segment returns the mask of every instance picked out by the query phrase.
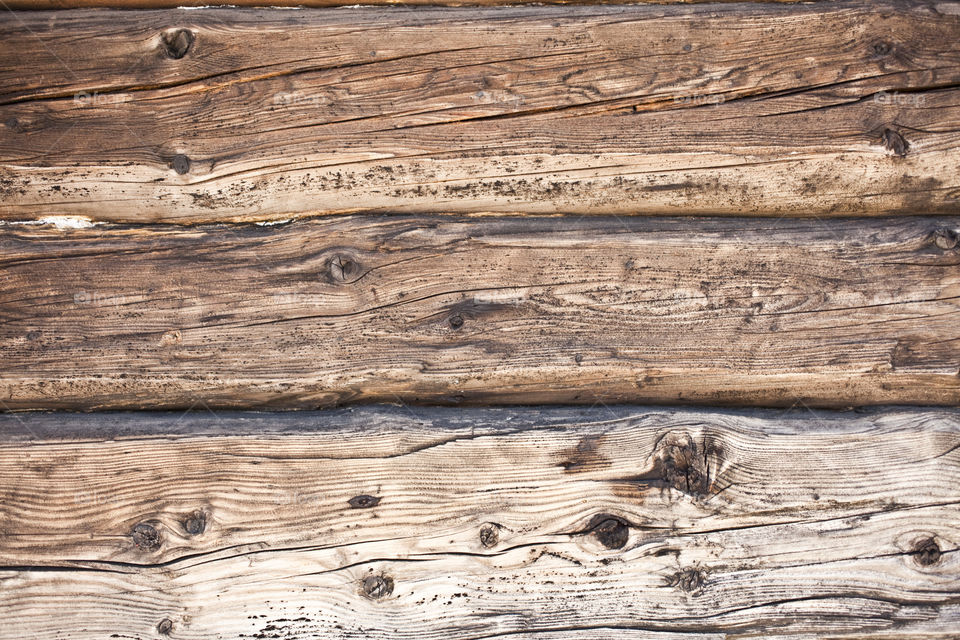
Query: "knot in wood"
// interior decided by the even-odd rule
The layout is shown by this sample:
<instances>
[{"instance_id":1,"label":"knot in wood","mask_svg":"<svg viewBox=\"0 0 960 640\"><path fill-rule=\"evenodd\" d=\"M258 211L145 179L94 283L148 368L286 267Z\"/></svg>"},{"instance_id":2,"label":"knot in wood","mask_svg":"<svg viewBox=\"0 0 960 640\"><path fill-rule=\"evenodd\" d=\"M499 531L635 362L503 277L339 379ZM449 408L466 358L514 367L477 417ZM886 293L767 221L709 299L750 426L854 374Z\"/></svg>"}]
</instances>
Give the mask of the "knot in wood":
<instances>
[{"instance_id":1,"label":"knot in wood","mask_svg":"<svg viewBox=\"0 0 960 640\"><path fill-rule=\"evenodd\" d=\"M605 548L612 549L619 549L625 546L629 538L629 525L622 518L608 514L598 514L591 519L588 529Z\"/></svg>"},{"instance_id":2,"label":"knot in wood","mask_svg":"<svg viewBox=\"0 0 960 640\"><path fill-rule=\"evenodd\" d=\"M335 282L339 283L348 282L354 279L360 270L360 266L358 262L349 256L344 254L337 254L330 259L329 268L330 277Z\"/></svg>"},{"instance_id":3,"label":"knot in wood","mask_svg":"<svg viewBox=\"0 0 960 640\"><path fill-rule=\"evenodd\" d=\"M182 175L188 173L191 165L188 157L182 154L173 155L170 165L178 175Z\"/></svg>"},{"instance_id":4,"label":"knot in wood","mask_svg":"<svg viewBox=\"0 0 960 640\"><path fill-rule=\"evenodd\" d=\"M479 537L481 544L486 548L491 548L495 546L499 543L499 527L494 524L489 524L483 526L480 530Z\"/></svg>"},{"instance_id":5,"label":"knot in wood","mask_svg":"<svg viewBox=\"0 0 960 640\"><path fill-rule=\"evenodd\" d=\"M449 322L450 326L455 330L460 328L464 325L464 320L462 316L457 314L450 317Z\"/></svg>"},{"instance_id":6,"label":"knot in wood","mask_svg":"<svg viewBox=\"0 0 960 640\"><path fill-rule=\"evenodd\" d=\"M874 56L879 57L887 56L892 52L893 48L891 44L885 41L876 41L872 46L872 51Z\"/></svg>"},{"instance_id":7,"label":"knot in wood","mask_svg":"<svg viewBox=\"0 0 960 640\"><path fill-rule=\"evenodd\" d=\"M393 580L389 576L379 575L372 575L366 577L363 581L363 593L367 596L373 599L381 599L389 595L393 592L394 584Z\"/></svg>"},{"instance_id":8,"label":"knot in wood","mask_svg":"<svg viewBox=\"0 0 960 640\"><path fill-rule=\"evenodd\" d=\"M139 523L132 529L131 536L133 541L137 548L143 551L156 551L161 545L162 539L159 531L152 525L145 523Z\"/></svg>"},{"instance_id":9,"label":"knot in wood","mask_svg":"<svg viewBox=\"0 0 960 640\"><path fill-rule=\"evenodd\" d=\"M200 511L195 511L189 515L181 522L184 529L189 535L193 536L201 534L205 531L206 523L206 516L204 512Z\"/></svg>"},{"instance_id":10,"label":"knot in wood","mask_svg":"<svg viewBox=\"0 0 960 640\"><path fill-rule=\"evenodd\" d=\"M917 563L923 566L930 566L938 562L941 558L942 553L940 548L936 541L932 538L928 538L918 542L914 547L913 555Z\"/></svg>"},{"instance_id":11,"label":"knot in wood","mask_svg":"<svg viewBox=\"0 0 960 640\"><path fill-rule=\"evenodd\" d=\"M168 635L172 632L173 626L173 622L168 618L164 618L157 626L157 632L162 635Z\"/></svg>"},{"instance_id":12,"label":"knot in wood","mask_svg":"<svg viewBox=\"0 0 960 640\"><path fill-rule=\"evenodd\" d=\"M353 497L349 501L349 505L353 508L365 509L377 506L381 500L381 498L374 496L364 494Z\"/></svg>"},{"instance_id":13,"label":"knot in wood","mask_svg":"<svg viewBox=\"0 0 960 640\"><path fill-rule=\"evenodd\" d=\"M688 568L674 575L670 582L672 587L674 586L686 592L691 593L698 591L702 588L705 578L703 572L695 568Z\"/></svg>"},{"instance_id":14,"label":"knot in wood","mask_svg":"<svg viewBox=\"0 0 960 640\"><path fill-rule=\"evenodd\" d=\"M910 145L900 133L890 128L886 128L882 133L881 138L884 146L898 156L902 157L906 155Z\"/></svg>"},{"instance_id":15,"label":"knot in wood","mask_svg":"<svg viewBox=\"0 0 960 640\"><path fill-rule=\"evenodd\" d=\"M175 29L164 32L161 36L162 45L167 56L172 59L181 59L188 53L195 39L193 32L188 29Z\"/></svg>"},{"instance_id":16,"label":"knot in wood","mask_svg":"<svg viewBox=\"0 0 960 640\"><path fill-rule=\"evenodd\" d=\"M947 250L952 249L956 246L958 241L957 234L951 230L946 228L939 228L934 232L933 237L934 242L939 249Z\"/></svg>"},{"instance_id":17,"label":"knot in wood","mask_svg":"<svg viewBox=\"0 0 960 640\"><path fill-rule=\"evenodd\" d=\"M687 434L669 434L660 439L655 448L653 466L650 471L639 476L637 480L646 484L663 488L668 487L697 498L709 495L713 483L710 477L710 469L712 465L717 466L722 450L719 444L705 437L700 444Z\"/></svg>"}]
</instances>

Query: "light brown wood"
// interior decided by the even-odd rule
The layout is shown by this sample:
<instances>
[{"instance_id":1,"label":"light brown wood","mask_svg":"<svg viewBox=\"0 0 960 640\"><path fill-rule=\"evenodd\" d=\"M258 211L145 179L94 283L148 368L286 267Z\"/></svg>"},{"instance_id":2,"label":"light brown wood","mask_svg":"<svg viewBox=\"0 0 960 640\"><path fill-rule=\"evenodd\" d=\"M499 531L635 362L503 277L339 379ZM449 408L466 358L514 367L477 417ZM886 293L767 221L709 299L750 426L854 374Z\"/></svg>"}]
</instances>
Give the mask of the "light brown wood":
<instances>
[{"instance_id":1,"label":"light brown wood","mask_svg":"<svg viewBox=\"0 0 960 640\"><path fill-rule=\"evenodd\" d=\"M0 238L0 359L0 399L10 408L187 408L202 400L212 407L323 407L346 402L639 402L835 406L894 403L957 404L960 400L960 284L956 218L765 220L745 218L443 218L348 216L278 225L110 226L73 229L44 225L6 225Z\"/></svg>"},{"instance_id":2,"label":"light brown wood","mask_svg":"<svg viewBox=\"0 0 960 640\"><path fill-rule=\"evenodd\" d=\"M960 213L960 3L843 1L796 5L747 3L717 5L286 10L57 11L18 14L0 24L0 58L17 61L0 70L0 218L25 221L55 213L116 221L278 220L294 216L357 211L425 213L492 212L615 214L707 214L808 215Z\"/></svg>"},{"instance_id":3,"label":"light brown wood","mask_svg":"<svg viewBox=\"0 0 960 640\"><path fill-rule=\"evenodd\" d=\"M957 544L960 540L960 417L955 410L897 410L863 413L690 411L613 406L588 409L447 410L403 407L281 414L0 415L0 580L4 638L155 638L163 628L173 638L611 638L952 638L960 618Z\"/></svg>"},{"instance_id":4,"label":"light brown wood","mask_svg":"<svg viewBox=\"0 0 960 640\"><path fill-rule=\"evenodd\" d=\"M186 8L202 8L219 6L304 8L308 7L405 6L443 6L458 7L535 4L579 5L630 4L688 4L711 1L716 2L756 2L793 3L801 0L535 0L451 0L337 0L4 0L3 4L6 8L18 10L39 10L83 8L97 7L131 9Z\"/></svg>"},{"instance_id":5,"label":"light brown wood","mask_svg":"<svg viewBox=\"0 0 960 640\"><path fill-rule=\"evenodd\" d=\"M355 0L3 0L5 8L21 10L38 10L95 7L107 7L129 9L141 9L225 6L260 7L327 7L377 5L399 6L406 5L437 5L458 7L475 6L541 4L601 5L606 4L658 4L712 2L756 1L792 3L801 0L535 0L460 0Z\"/></svg>"}]
</instances>

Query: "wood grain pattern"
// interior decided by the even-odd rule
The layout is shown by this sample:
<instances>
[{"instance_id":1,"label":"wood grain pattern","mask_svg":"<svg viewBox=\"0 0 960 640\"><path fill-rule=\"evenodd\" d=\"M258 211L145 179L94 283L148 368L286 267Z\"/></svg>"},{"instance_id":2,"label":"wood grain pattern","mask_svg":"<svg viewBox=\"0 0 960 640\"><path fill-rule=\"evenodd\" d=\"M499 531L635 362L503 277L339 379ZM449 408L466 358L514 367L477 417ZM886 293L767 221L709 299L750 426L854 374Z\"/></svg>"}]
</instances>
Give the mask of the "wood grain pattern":
<instances>
[{"instance_id":1,"label":"wood grain pattern","mask_svg":"<svg viewBox=\"0 0 960 640\"><path fill-rule=\"evenodd\" d=\"M375 6L430 5L459 7L475 6L539 4L582 5L625 4L645 3L656 4L714 2L732 2L736 0L534 0L470 0L362 0L358 2L354 0L3 0L3 6L10 9L21 10L40 10L97 7L132 9L227 6L258 7L304 7ZM739 0L737 1L797 2L801 0Z\"/></svg>"},{"instance_id":2,"label":"wood grain pattern","mask_svg":"<svg viewBox=\"0 0 960 640\"><path fill-rule=\"evenodd\" d=\"M717 5L286 10L104 11L23 12L0 23L0 58L17 62L0 66L0 218L23 221L57 213L123 222L272 220L336 212L670 214L842 215L960 213L960 2L877 2L860 0L796 5L743 3Z\"/></svg>"},{"instance_id":3,"label":"wood grain pattern","mask_svg":"<svg viewBox=\"0 0 960 640\"><path fill-rule=\"evenodd\" d=\"M363 408L322 413L250 414L0 414L0 610L3 638L258 638L657 638L952 638L960 621L960 494L960 414L955 410L893 410L853 413L696 411L615 406L586 409L485 409Z\"/></svg>"},{"instance_id":4,"label":"wood grain pattern","mask_svg":"<svg viewBox=\"0 0 960 640\"><path fill-rule=\"evenodd\" d=\"M10 408L188 408L201 399L213 407L322 407L349 402L639 402L835 406L893 403L957 404L960 400L960 276L956 218L846 219L830 220L723 218L444 218L344 216L277 225L105 226L63 230L50 225L7 225L0 237L0 358L0 399Z\"/></svg>"}]
</instances>

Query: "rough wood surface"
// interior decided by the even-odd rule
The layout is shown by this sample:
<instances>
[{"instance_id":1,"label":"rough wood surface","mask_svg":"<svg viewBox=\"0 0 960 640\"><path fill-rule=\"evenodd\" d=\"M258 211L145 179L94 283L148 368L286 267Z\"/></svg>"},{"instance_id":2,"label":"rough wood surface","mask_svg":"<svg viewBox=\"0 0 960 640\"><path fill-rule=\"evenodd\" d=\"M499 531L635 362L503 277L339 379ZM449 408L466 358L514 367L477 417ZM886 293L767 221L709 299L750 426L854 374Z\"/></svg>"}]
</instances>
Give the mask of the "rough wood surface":
<instances>
[{"instance_id":1,"label":"rough wood surface","mask_svg":"<svg viewBox=\"0 0 960 640\"><path fill-rule=\"evenodd\" d=\"M730 2L735 0L359 0L158 0L3 0L2 6L9 9L24 10L38 10L92 7L111 7L127 9L139 9L226 6L262 7L329 7L369 5L408 5L473 6L538 4L559 4L588 5L611 4L637 4L642 3L657 4L711 2ZM767 2L799 2L804 0L761 0Z\"/></svg>"},{"instance_id":2,"label":"rough wood surface","mask_svg":"<svg viewBox=\"0 0 960 640\"><path fill-rule=\"evenodd\" d=\"M128 11L85 10L17 13L0 23L0 58L15 62L0 67L0 219L32 219L55 213L118 221L263 220L332 212L516 212L805 215L903 213L960 213L960 2L868 1L801 4L379 9Z\"/></svg>"},{"instance_id":3,"label":"rough wood surface","mask_svg":"<svg viewBox=\"0 0 960 640\"><path fill-rule=\"evenodd\" d=\"M245 638L655 638L953 638L960 622L960 494L960 415L954 410L849 413L692 411L614 406L589 409L452 410L397 407L282 414L0 415L0 612L3 638Z\"/></svg>"},{"instance_id":4,"label":"rough wood surface","mask_svg":"<svg viewBox=\"0 0 960 640\"><path fill-rule=\"evenodd\" d=\"M343 216L276 225L142 226L102 225L84 229L59 229L52 225L7 225L0 236L0 401L13 408L187 408L201 399L213 407L318 407L361 401L460 402L688 402L840 406L891 403L960 403L960 273L956 218L905 217L898 219L607 218L591 217L443 218Z\"/></svg>"}]
</instances>

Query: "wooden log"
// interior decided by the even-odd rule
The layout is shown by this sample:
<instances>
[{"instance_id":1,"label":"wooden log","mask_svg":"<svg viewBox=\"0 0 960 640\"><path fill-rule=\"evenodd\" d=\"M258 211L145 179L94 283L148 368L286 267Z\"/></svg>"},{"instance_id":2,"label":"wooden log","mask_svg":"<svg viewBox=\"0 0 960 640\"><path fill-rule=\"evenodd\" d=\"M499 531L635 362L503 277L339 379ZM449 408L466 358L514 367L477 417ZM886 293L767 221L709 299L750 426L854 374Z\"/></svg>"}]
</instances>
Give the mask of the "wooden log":
<instances>
[{"instance_id":1,"label":"wooden log","mask_svg":"<svg viewBox=\"0 0 960 640\"><path fill-rule=\"evenodd\" d=\"M960 3L845 1L825 3L391 9L76 11L22 13L0 24L0 58L17 60L0 71L0 219L33 220L52 212L120 222L269 220L336 212L666 214L848 215L960 213Z\"/></svg>"},{"instance_id":2,"label":"wooden log","mask_svg":"<svg viewBox=\"0 0 960 640\"><path fill-rule=\"evenodd\" d=\"M118 637L245 638L625 638L953 638L960 619L960 495L960 414L955 410L889 410L852 413L696 411L615 406L588 408L472 409L364 408L323 413L249 414L0 414L0 606L4 637L45 639Z\"/></svg>"},{"instance_id":3,"label":"wooden log","mask_svg":"<svg viewBox=\"0 0 960 640\"><path fill-rule=\"evenodd\" d=\"M41 10L98 7L132 9L183 8L201 8L217 6L268 7L321 7L397 5L434 5L460 7L469 6L514 5L532 4L535 0L363 0L359 2L355 0L4 0L5 8L17 10ZM588 5L648 3L652 4L749 1L780 2L796 2L800 0L536 0L535 4Z\"/></svg>"},{"instance_id":4,"label":"wooden log","mask_svg":"<svg viewBox=\"0 0 960 640\"><path fill-rule=\"evenodd\" d=\"M835 406L900 403L956 405L960 400L958 229L955 218L804 219L590 217L444 218L344 216L279 225L143 226L104 225L64 230L51 225L8 225L0 237L0 358L0 399L9 408L187 408L202 400L212 407L323 407L350 402L633 402Z\"/></svg>"}]
</instances>

